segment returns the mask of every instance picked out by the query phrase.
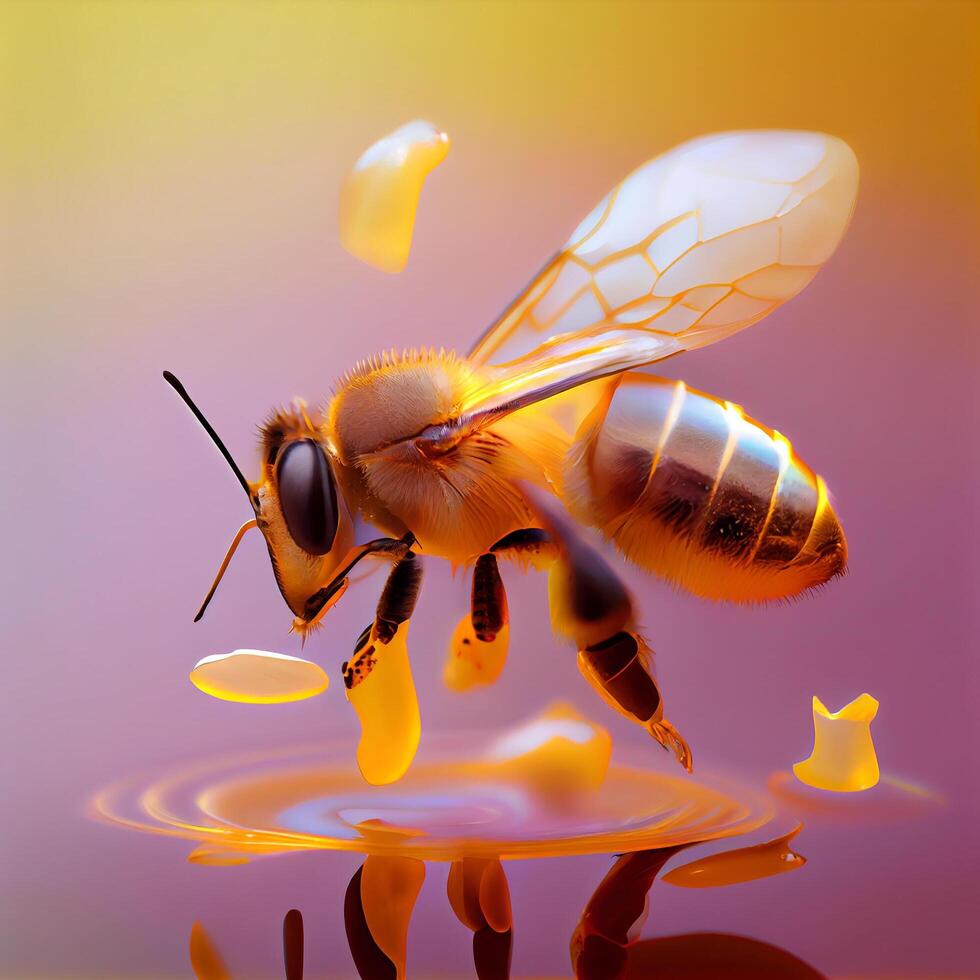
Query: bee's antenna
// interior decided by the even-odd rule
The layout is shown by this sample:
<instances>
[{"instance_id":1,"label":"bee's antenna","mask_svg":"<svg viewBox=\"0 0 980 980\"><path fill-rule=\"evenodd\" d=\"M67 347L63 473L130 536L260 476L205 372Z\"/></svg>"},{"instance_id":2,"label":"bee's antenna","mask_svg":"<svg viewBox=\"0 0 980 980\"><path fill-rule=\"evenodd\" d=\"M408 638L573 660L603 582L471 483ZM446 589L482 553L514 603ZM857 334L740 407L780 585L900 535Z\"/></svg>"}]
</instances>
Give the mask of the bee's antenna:
<instances>
[{"instance_id":1,"label":"bee's antenna","mask_svg":"<svg viewBox=\"0 0 980 980\"><path fill-rule=\"evenodd\" d=\"M211 587L194 619L195 623L200 621L217 589L220 582L240 542L246 533L253 528L257 527L258 523L255 518L243 524L237 532L224 558L214 579Z\"/></svg>"},{"instance_id":2,"label":"bee's antenna","mask_svg":"<svg viewBox=\"0 0 980 980\"><path fill-rule=\"evenodd\" d=\"M223 442L206 418L191 398L181 382L170 372L165 370L162 374L164 378L179 395L195 416L217 447L231 468L251 501L252 490L248 482Z\"/></svg>"}]
</instances>

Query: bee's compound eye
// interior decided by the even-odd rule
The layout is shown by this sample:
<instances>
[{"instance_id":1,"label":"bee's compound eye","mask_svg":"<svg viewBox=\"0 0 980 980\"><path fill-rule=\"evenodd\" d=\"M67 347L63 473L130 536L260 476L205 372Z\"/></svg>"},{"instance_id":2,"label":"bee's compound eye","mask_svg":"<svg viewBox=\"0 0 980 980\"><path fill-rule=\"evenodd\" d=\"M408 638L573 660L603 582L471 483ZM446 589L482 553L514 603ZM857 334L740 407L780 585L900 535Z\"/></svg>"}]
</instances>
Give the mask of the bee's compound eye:
<instances>
[{"instance_id":1,"label":"bee's compound eye","mask_svg":"<svg viewBox=\"0 0 980 980\"><path fill-rule=\"evenodd\" d=\"M338 524L336 490L327 458L319 445L312 440L305 439L290 444L280 455L276 470L280 504L290 536L301 549L311 555L327 554L333 544Z\"/></svg>"}]
</instances>

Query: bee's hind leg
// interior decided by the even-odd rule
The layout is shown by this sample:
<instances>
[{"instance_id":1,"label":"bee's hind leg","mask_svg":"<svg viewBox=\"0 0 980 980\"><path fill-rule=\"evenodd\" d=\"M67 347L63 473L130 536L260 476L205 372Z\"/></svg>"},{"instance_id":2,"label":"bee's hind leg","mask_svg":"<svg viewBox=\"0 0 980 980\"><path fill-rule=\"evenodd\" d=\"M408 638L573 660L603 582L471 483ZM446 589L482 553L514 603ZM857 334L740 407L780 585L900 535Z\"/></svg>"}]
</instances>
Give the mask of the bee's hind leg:
<instances>
[{"instance_id":1,"label":"bee's hind leg","mask_svg":"<svg viewBox=\"0 0 980 980\"><path fill-rule=\"evenodd\" d=\"M583 675L606 702L621 714L644 727L689 772L692 768L692 756L688 744L672 725L664 719L661 693L652 671L652 654L644 640L635 630L633 603L627 588L616 572L583 536L557 499L528 484L521 484L525 498L555 543L558 554L549 572L549 597L553 629L572 640L578 648L578 666Z\"/></svg>"},{"instance_id":2,"label":"bee's hind leg","mask_svg":"<svg viewBox=\"0 0 980 980\"><path fill-rule=\"evenodd\" d=\"M652 652L639 634L624 630L601 642L579 650L578 665L581 672L608 704L631 720L638 722L667 750L672 752L677 760L688 772L692 771L693 762L690 747L673 725L663 717L663 703L659 687L652 673Z\"/></svg>"}]
</instances>

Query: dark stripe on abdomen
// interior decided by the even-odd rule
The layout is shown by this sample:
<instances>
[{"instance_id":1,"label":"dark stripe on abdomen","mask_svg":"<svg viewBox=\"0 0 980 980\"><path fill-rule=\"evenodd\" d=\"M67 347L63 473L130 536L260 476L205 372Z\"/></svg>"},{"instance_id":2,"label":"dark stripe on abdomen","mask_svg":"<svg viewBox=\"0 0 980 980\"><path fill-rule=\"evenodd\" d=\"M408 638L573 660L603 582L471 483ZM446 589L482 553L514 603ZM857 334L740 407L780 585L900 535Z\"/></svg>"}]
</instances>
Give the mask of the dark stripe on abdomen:
<instances>
[{"instance_id":1,"label":"dark stripe on abdomen","mask_svg":"<svg viewBox=\"0 0 980 980\"><path fill-rule=\"evenodd\" d=\"M733 407L726 410L730 427L729 458L719 476L700 534L700 544L737 562L745 561L752 555L765 529L783 458L780 454L772 437L756 425L743 417Z\"/></svg>"},{"instance_id":2,"label":"dark stripe on abdomen","mask_svg":"<svg viewBox=\"0 0 980 980\"><path fill-rule=\"evenodd\" d=\"M626 374L602 415L580 429L565 461L563 496L576 518L600 528L632 561L704 596L754 601L796 594L839 574L846 560L846 542L817 477L793 452L787 440L744 415L739 408L674 382L643 375Z\"/></svg>"},{"instance_id":3,"label":"dark stripe on abdomen","mask_svg":"<svg viewBox=\"0 0 980 980\"><path fill-rule=\"evenodd\" d=\"M672 426L663 444L659 459L644 496L644 507L674 533L683 536L689 535L702 523L724 455L729 429L725 411L717 402L687 388Z\"/></svg>"}]
</instances>

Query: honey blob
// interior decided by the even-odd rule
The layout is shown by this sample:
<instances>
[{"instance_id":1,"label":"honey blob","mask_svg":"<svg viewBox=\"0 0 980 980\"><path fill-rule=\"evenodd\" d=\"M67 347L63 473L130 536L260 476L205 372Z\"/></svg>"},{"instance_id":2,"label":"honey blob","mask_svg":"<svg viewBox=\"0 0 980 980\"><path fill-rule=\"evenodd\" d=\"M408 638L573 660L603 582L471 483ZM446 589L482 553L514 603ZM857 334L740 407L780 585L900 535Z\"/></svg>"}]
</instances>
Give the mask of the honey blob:
<instances>
[{"instance_id":1,"label":"honey blob","mask_svg":"<svg viewBox=\"0 0 980 980\"><path fill-rule=\"evenodd\" d=\"M222 958L205 929L199 922L195 922L192 926L189 942L189 954L192 969L197 980L230 980L230 976Z\"/></svg>"},{"instance_id":2,"label":"honey blob","mask_svg":"<svg viewBox=\"0 0 980 980\"><path fill-rule=\"evenodd\" d=\"M793 771L799 781L815 788L837 792L854 792L869 789L879 782L879 768L871 734L870 725L877 713L879 702L869 694L865 693L832 714L817 697L813 697L814 746L809 758L793 765Z\"/></svg>"},{"instance_id":3,"label":"honey blob","mask_svg":"<svg viewBox=\"0 0 980 980\"><path fill-rule=\"evenodd\" d=\"M208 656L198 662L190 674L190 680L201 691L222 700L245 703L266 704L292 702L316 696L327 689L330 679L319 665L303 659L281 654L257 650L240 649L230 653Z\"/></svg>"},{"instance_id":4,"label":"honey blob","mask_svg":"<svg viewBox=\"0 0 980 980\"><path fill-rule=\"evenodd\" d=\"M393 638L385 645L378 640L373 629L365 644L358 649L344 668L347 697L358 716L361 726L361 735L357 750L357 762L364 779L373 785L384 785L398 780L405 774L415 756L421 733L421 722L417 698L407 651L407 635L409 623L405 621L398 628Z\"/></svg>"},{"instance_id":5,"label":"honey blob","mask_svg":"<svg viewBox=\"0 0 980 980\"><path fill-rule=\"evenodd\" d=\"M398 273L405 267L410 251L417 208L423 184L429 173L445 159L450 147L449 137L430 123L418 119L401 127L377 141L363 153L347 176L341 193L339 216L340 237L344 248L358 259L385 272Z\"/></svg>"},{"instance_id":6,"label":"honey blob","mask_svg":"<svg viewBox=\"0 0 980 980\"><path fill-rule=\"evenodd\" d=\"M595 792L601 787L606 777L611 757L612 741L607 730L583 716L568 704L558 701L532 720L507 732L494 742L487 756L488 761L499 764L510 778L519 778L528 783L535 792L556 800L566 800L575 794Z\"/></svg>"},{"instance_id":7,"label":"honey blob","mask_svg":"<svg viewBox=\"0 0 980 980\"><path fill-rule=\"evenodd\" d=\"M491 642L484 642L477 638L468 612L459 622L452 636L443 675L444 683L451 691L464 692L474 687L492 685L499 677L506 662L509 643L509 624L505 623Z\"/></svg>"},{"instance_id":8,"label":"honey blob","mask_svg":"<svg viewBox=\"0 0 980 980\"><path fill-rule=\"evenodd\" d=\"M396 966L398 979L405 976L408 928L412 912L425 877L425 864L417 859L400 857L370 856L363 863L360 887L360 894L365 923L379 950Z\"/></svg>"},{"instance_id":9,"label":"honey blob","mask_svg":"<svg viewBox=\"0 0 980 980\"><path fill-rule=\"evenodd\" d=\"M691 888L716 887L740 883L767 877L800 868L806 863L806 859L792 850L788 844L802 829L801 823L789 832L768 842L715 854L673 869L663 877L663 881L676 886Z\"/></svg>"}]
</instances>

